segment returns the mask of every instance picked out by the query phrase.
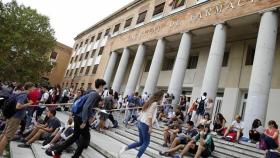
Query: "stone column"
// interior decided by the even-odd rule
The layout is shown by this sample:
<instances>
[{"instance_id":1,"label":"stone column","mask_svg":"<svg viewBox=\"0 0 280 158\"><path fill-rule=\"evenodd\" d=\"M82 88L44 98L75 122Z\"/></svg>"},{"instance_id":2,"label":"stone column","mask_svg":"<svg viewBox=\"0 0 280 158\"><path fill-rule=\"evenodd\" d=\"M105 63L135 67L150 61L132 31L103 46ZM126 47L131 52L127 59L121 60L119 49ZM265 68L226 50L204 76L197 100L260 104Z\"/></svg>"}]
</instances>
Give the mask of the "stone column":
<instances>
[{"instance_id":1,"label":"stone column","mask_svg":"<svg viewBox=\"0 0 280 158\"><path fill-rule=\"evenodd\" d=\"M164 38L163 40L162 38L158 40L157 44L152 61L147 78L145 85L145 87L143 93L146 92L149 94L147 95L152 95L154 92L158 81L159 75L161 70L164 57L165 43Z\"/></svg>"},{"instance_id":2,"label":"stone column","mask_svg":"<svg viewBox=\"0 0 280 158\"><path fill-rule=\"evenodd\" d=\"M118 92L119 94L120 92L120 91L123 79L124 79L124 77L128 63L130 55L130 52L128 48L124 48L122 56L116 73L112 87L113 90Z\"/></svg>"},{"instance_id":3,"label":"stone column","mask_svg":"<svg viewBox=\"0 0 280 158\"><path fill-rule=\"evenodd\" d=\"M114 70L116 65L118 54L116 52L112 52L112 53L109 60L108 64L106 68L106 70L104 74L104 77L103 77L106 82L108 87L110 87L110 84L113 73Z\"/></svg>"},{"instance_id":4,"label":"stone column","mask_svg":"<svg viewBox=\"0 0 280 158\"><path fill-rule=\"evenodd\" d=\"M127 84L125 91L124 96L129 95L135 91L137 84L137 83L139 79L141 68L142 65L144 60L145 52L146 47L142 44L141 43L138 47L138 48L133 64L132 69L131 69Z\"/></svg>"},{"instance_id":5,"label":"stone column","mask_svg":"<svg viewBox=\"0 0 280 158\"><path fill-rule=\"evenodd\" d=\"M265 124L269 94L270 88L271 88L272 70L274 59L276 43L277 36L278 20L278 14L272 11L268 11L262 15L261 21L260 23L257 41L256 48L255 56L253 64L250 82L247 102L244 121L245 123L245 129L244 134L248 134L249 129L250 129L254 119L260 119L263 125Z\"/></svg>"},{"instance_id":6,"label":"stone column","mask_svg":"<svg viewBox=\"0 0 280 158\"><path fill-rule=\"evenodd\" d=\"M201 91L201 95L203 92L207 92L208 96L208 98L211 98L215 100L218 87L218 85L220 77L220 73L222 65L223 58L226 44L226 35L227 29L225 25L223 24L217 24L215 28L215 32L214 33L210 50L206 68L203 81Z\"/></svg>"},{"instance_id":7,"label":"stone column","mask_svg":"<svg viewBox=\"0 0 280 158\"><path fill-rule=\"evenodd\" d=\"M190 53L192 36L190 33L183 33L180 44L178 52L174 66L172 73L171 79L169 84L168 91L169 94L173 94L175 98L173 102L173 104L177 104L179 103L180 95L182 91L182 86L184 81L186 69Z\"/></svg>"}]
</instances>

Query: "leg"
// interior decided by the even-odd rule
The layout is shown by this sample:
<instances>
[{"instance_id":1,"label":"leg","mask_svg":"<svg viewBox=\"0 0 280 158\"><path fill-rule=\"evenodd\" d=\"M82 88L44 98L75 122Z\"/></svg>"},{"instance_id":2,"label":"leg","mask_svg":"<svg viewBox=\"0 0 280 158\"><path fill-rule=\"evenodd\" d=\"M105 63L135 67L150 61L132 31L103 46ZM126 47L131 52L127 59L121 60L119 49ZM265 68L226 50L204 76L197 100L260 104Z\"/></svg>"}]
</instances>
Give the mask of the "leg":
<instances>
[{"instance_id":1,"label":"leg","mask_svg":"<svg viewBox=\"0 0 280 158\"><path fill-rule=\"evenodd\" d=\"M237 131L236 141L238 142L239 138L240 138L241 134L242 131L240 130Z\"/></svg>"},{"instance_id":2,"label":"leg","mask_svg":"<svg viewBox=\"0 0 280 158\"><path fill-rule=\"evenodd\" d=\"M173 148L180 144L180 142L179 138L175 138L173 142L172 143L170 148Z\"/></svg>"},{"instance_id":3,"label":"leg","mask_svg":"<svg viewBox=\"0 0 280 158\"><path fill-rule=\"evenodd\" d=\"M0 156L2 156L6 146L8 142L8 139L4 134L0 142Z\"/></svg>"},{"instance_id":4,"label":"leg","mask_svg":"<svg viewBox=\"0 0 280 158\"><path fill-rule=\"evenodd\" d=\"M35 142L37 140L39 140L42 134L46 132L45 131L40 129L39 131L38 129L38 131L32 138L28 140L27 144L31 144Z\"/></svg>"},{"instance_id":5,"label":"leg","mask_svg":"<svg viewBox=\"0 0 280 158\"><path fill-rule=\"evenodd\" d=\"M195 148L195 144L193 142L189 142L184 148L181 152L180 154L183 158L183 154L184 155L188 153L190 149L194 149Z\"/></svg>"},{"instance_id":6,"label":"leg","mask_svg":"<svg viewBox=\"0 0 280 158\"><path fill-rule=\"evenodd\" d=\"M205 147L204 147L200 144L198 147L198 149L196 153L194 158L200 158L202 153L205 149Z\"/></svg>"},{"instance_id":7,"label":"leg","mask_svg":"<svg viewBox=\"0 0 280 158\"><path fill-rule=\"evenodd\" d=\"M163 134L164 136L164 144L165 144L169 143L170 135L169 131L167 130L165 130Z\"/></svg>"},{"instance_id":8,"label":"leg","mask_svg":"<svg viewBox=\"0 0 280 158\"><path fill-rule=\"evenodd\" d=\"M224 138L225 137L229 134L231 128L229 126L224 134Z\"/></svg>"},{"instance_id":9,"label":"leg","mask_svg":"<svg viewBox=\"0 0 280 158\"><path fill-rule=\"evenodd\" d=\"M143 123L139 123L141 124L140 126L142 127L143 141L142 145L141 146L137 155L137 158L140 158L144 153L147 147L149 146L150 140L149 126Z\"/></svg>"},{"instance_id":10,"label":"leg","mask_svg":"<svg viewBox=\"0 0 280 158\"><path fill-rule=\"evenodd\" d=\"M49 144L54 144L58 141L60 140L61 136L60 137L61 133L57 133L54 138L53 138Z\"/></svg>"},{"instance_id":11,"label":"leg","mask_svg":"<svg viewBox=\"0 0 280 158\"><path fill-rule=\"evenodd\" d=\"M180 150L180 149L184 149L185 145L179 144L181 145L174 146L176 147L171 148L168 150L163 153L172 154Z\"/></svg>"},{"instance_id":12,"label":"leg","mask_svg":"<svg viewBox=\"0 0 280 158\"><path fill-rule=\"evenodd\" d=\"M81 130L81 135L78 142L78 147L75 152L72 158L78 158L80 157L82 153L86 146L87 148L88 144L90 141L89 123L87 123L84 129Z\"/></svg>"},{"instance_id":13,"label":"leg","mask_svg":"<svg viewBox=\"0 0 280 158\"><path fill-rule=\"evenodd\" d=\"M144 139L143 136L144 138L143 134L143 130L141 126L139 125L141 124L140 122L138 126L139 136L139 142L136 142L127 146L129 147L126 149L131 149L136 148L142 145L144 140L142 139Z\"/></svg>"},{"instance_id":14,"label":"leg","mask_svg":"<svg viewBox=\"0 0 280 158\"><path fill-rule=\"evenodd\" d=\"M177 134L173 133L172 133L170 137L170 142L173 142L175 139Z\"/></svg>"},{"instance_id":15,"label":"leg","mask_svg":"<svg viewBox=\"0 0 280 158\"><path fill-rule=\"evenodd\" d=\"M39 130L39 128L35 127L32 131L26 138L26 140L28 140L32 138Z\"/></svg>"}]
</instances>

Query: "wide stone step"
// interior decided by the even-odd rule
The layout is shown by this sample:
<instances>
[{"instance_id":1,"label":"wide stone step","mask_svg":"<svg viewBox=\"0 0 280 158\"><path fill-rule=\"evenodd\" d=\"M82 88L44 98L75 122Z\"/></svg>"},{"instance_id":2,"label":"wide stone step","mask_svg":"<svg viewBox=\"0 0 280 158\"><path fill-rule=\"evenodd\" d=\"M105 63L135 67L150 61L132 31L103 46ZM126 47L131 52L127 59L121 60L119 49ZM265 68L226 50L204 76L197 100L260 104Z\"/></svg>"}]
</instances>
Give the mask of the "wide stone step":
<instances>
[{"instance_id":1,"label":"wide stone step","mask_svg":"<svg viewBox=\"0 0 280 158\"><path fill-rule=\"evenodd\" d=\"M40 148L42 147L42 144L41 144L37 142L36 142L32 144L31 147L32 150L36 158L49 158L51 157L46 154L45 153L45 149ZM61 158L68 158L72 156L73 154L74 153L69 153L63 152L61 156Z\"/></svg>"},{"instance_id":2,"label":"wide stone step","mask_svg":"<svg viewBox=\"0 0 280 158\"><path fill-rule=\"evenodd\" d=\"M26 158L35 158L33 151L32 152L31 148L21 148L16 145L23 144L18 142L12 141L11 141L9 145L10 145L10 157L13 158L17 158L21 157Z\"/></svg>"},{"instance_id":3,"label":"wide stone step","mask_svg":"<svg viewBox=\"0 0 280 158\"><path fill-rule=\"evenodd\" d=\"M90 147L89 147L83 151L82 156L84 158L107 158L105 156L100 153L96 150Z\"/></svg>"}]
</instances>

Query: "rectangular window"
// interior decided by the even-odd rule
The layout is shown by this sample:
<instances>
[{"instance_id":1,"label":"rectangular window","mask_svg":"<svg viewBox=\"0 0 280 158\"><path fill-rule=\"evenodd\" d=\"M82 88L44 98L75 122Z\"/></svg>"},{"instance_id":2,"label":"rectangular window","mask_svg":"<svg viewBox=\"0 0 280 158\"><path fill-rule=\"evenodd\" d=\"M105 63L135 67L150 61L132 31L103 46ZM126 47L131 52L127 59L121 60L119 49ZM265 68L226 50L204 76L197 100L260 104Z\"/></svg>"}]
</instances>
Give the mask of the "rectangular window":
<instances>
[{"instance_id":1,"label":"rectangular window","mask_svg":"<svg viewBox=\"0 0 280 158\"><path fill-rule=\"evenodd\" d=\"M86 39L85 44L85 46L88 42L88 39Z\"/></svg>"},{"instance_id":2,"label":"rectangular window","mask_svg":"<svg viewBox=\"0 0 280 158\"><path fill-rule=\"evenodd\" d=\"M81 42L80 45L81 48L83 46L83 42Z\"/></svg>"},{"instance_id":3,"label":"rectangular window","mask_svg":"<svg viewBox=\"0 0 280 158\"><path fill-rule=\"evenodd\" d=\"M100 47L98 55L99 56L100 54L101 56L104 50L104 47Z\"/></svg>"},{"instance_id":4,"label":"rectangular window","mask_svg":"<svg viewBox=\"0 0 280 158\"><path fill-rule=\"evenodd\" d=\"M127 19L125 23L124 28L126 28L130 27L132 22L133 18L128 18L130 19Z\"/></svg>"},{"instance_id":5,"label":"rectangular window","mask_svg":"<svg viewBox=\"0 0 280 158\"><path fill-rule=\"evenodd\" d=\"M92 74L96 74L98 66L99 65L94 65L92 72Z\"/></svg>"},{"instance_id":6,"label":"rectangular window","mask_svg":"<svg viewBox=\"0 0 280 158\"><path fill-rule=\"evenodd\" d=\"M147 13L147 10L143 12L138 15L137 23L136 24L142 23L146 20L145 19Z\"/></svg>"},{"instance_id":7,"label":"rectangular window","mask_svg":"<svg viewBox=\"0 0 280 158\"><path fill-rule=\"evenodd\" d=\"M81 54L79 60L80 62L82 60L83 56L83 54Z\"/></svg>"},{"instance_id":8,"label":"rectangular window","mask_svg":"<svg viewBox=\"0 0 280 158\"><path fill-rule=\"evenodd\" d=\"M52 52L50 56L50 59L56 60L58 53L56 52Z\"/></svg>"},{"instance_id":9,"label":"rectangular window","mask_svg":"<svg viewBox=\"0 0 280 158\"><path fill-rule=\"evenodd\" d=\"M149 72L150 67L152 62L152 59L148 59L147 63L145 67L145 71L143 72Z\"/></svg>"},{"instance_id":10,"label":"rectangular window","mask_svg":"<svg viewBox=\"0 0 280 158\"><path fill-rule=\"evenodd\" d=\"M73 72L73 69L71 69L69 76L72 76Z\"/></svg>"},{"instance_id":11,"label":"rectangular window","mask_svg":"<svg viewBox=\"0 0 280 158\"><path fill-rule=\"evenodd\" d=\"M229 55L229 51L226 51L224 54L222 65L222 67L227 67L228 65Z\"/></svg>"},{"instance_id":12,"label":"rectangular window","mask_svg":"<svg viewBox=\"0 0 280 158\"><path fill-rule=\"evenodd\" d=\"M159 15L159 14L163 13L164 8L165 4L165 3L166 2L162 3L156 6L155 7L153 14L153 16Z\"/></svg>"},{"instance_id":13,"label":"rectangular window","mask_svg":"<svg viewBox=\"0 0 280 158\"><path fill-rule=\"evenodd\" d=\"M67 70L65 76L68 76L69 70Z\"/></svg>"},{"instance_id":14,"label":"rectangular window","mask_svg":"<svg viewBox=\"0 0 280 158\"><path fill-rule=\"evenodd\" d=\"M92 50L91 58L93 58L95 55L96 49Z\"/></svg>"},{"instance_id":15,"label":"rectangular window","mask_svg":"<svg viewBox=\"0 0 280 158\"><path fill-rule=\"evenodd\" d=\"M98 35L96 41L97 39L97 41L101 39L102 33L101 31Z\"/></svg>"},{"instance_id":16,"label":"rectangular window","mask_svg":"<svg viewBox=\"0 0 280 158\"><path fill-rule=\"evenodd\" d=\"M78 55L76 55L75 59L75 63L78 59Z\"/></svg>"},{"instance_id":17,"label":"rectangular window","mask_svg":"<svg viewBox=\"0 0 280 158\"><path fill-rule=\"evenodd\" d=\"M113 33L118 32L120 28L120 24L116 24L118 25L115 25L113 32Z\"/></svg>"},{"instance_id":18,"label":"rectangular window","mask_svg":"<svg viewBox=\"0 0 280 158\"><path fill-rule=\"evenodd\" d=\"M196 69L198 61L198 56L190 56L189 61L187 67L187 69Z\"/></svg>"},{"instance_id":19,"label":"rectangular window","mask_svg":"<svg viewBox=\"0 0 280 158\"><path fill-rule=\"evenodd\" d=\"M76 51L78 48L78 44L76 44L75 49Z\"/></svg>"},{"instance_id":20,"label":"rectangular window","mask_svg":"<svg viewBox=\"0 0 280 158\"><path fill-rule=\"evenodd\" d=\"M73 57L71 57L70 63L74 62L73 61Z\"/></svg>"},{"instance_id":21,"label":"rectangular window","mask_svg":"<svg viewBox=\"0 0 280 158\"><path fill-rule=\"evenodd\" d=\"M92 83L88 83L87 90L93 89L92 88Z\"/></svg>"},{"instance_id":22,"label":"rectangular window","mask_svg":"<svg viewBox=\"0 0 280 158\"><path fill-rule=\"evenodd\" d=\"M88 75L90 70L90 66L87 66L86 70L85 75Z\"/></svg>"},{"instance_id":23,"label":"rectangular window","mask_svg":"<svg viewBox=\"0 0 280 158\"><path fill-rule=\"evenodd\" d=\"M174 66L175 59L173 59L165 58L163 63L162 70L163 71L168 71L173 69L173 64Z\"/></svg>"},{"instance_id":24,"label":"rectangular window","mask_svg":"<svg viewBox=\"0 0 280 158\"><path fill-rule=\"evenodd\" d=\"M248 44L246 59L245 65L253 65L255 53L255 46L249 45Z\"/></svg>"},{"instance_id":25,"label":"rectangular window","mask_svg":"<svg viewBox=\"0 0 280 158\"><path fill-rule=\"evenodd\" d=\"M174 1L170 1L172 2L168 5L172 6L172 9L174 9L184 6L184 5L186 1L187 0L172 0Z\"/></svg>"},{"instance_id":26,"label":"rectangular window","mask_svg":"<svg viewBox=\"0 0 280 158\"><path fill-rule=\"evenodd\" d=\"M74 75L77 75L78 71L78 67L77 69L76 67Z\"/></svg>"},{"instance_id":27,"label":"rectangular window","mask_svg":"<svg viewBox=\"0 0 280 158\"><path fill-rule=\"evenodd\" d=\"M87 53L86 51L85 59L87 59L89 55L89 50Z\"/></svg>"},{"instance_id":28,"label":"rectangular window","mask_svg":"<svg viewBox=\"0 0 280 158\"><path fill-rule=\"evenodd\" d=\"M80 74L82 74L84 70L84 67L81 67L80 72Z\"/></svg>"},{"instance_id":29,"label":"rectangular window","mask_svg":"<svg viewBox=\"0 0 280 158\"><path fill-rule=\"evenodd\" d=\"M93 42L95 38L95 36L92 36L90 42Z\"/></svg>"},{"instance_id":30,"label":"rectangular window","mask_svg":"<svg viewBox=\"0 0 280 158\"><path fill-rule=\"evenodd\" d=\"M106 31L104 36L108 36L110 32L110 28L109 27Z\"/></svg>"}]
</instances>

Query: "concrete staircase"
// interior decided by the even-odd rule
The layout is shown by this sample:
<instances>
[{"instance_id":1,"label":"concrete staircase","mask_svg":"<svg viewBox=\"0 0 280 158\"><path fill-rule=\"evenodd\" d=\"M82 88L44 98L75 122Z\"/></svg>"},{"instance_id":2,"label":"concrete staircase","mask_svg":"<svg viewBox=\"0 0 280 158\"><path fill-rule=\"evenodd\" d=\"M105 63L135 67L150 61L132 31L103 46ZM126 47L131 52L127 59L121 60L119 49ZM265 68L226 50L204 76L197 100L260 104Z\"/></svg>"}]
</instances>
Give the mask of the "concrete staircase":
<instances>
[{"instance_id":1,"label":"concrete staircase","mask_svg":"<svg viewBox=\"0 0 280 158\"><path fill-rule=\"evenodd\" d=\"M82 157L85 158L116 158L119 150L125 145L129 144L138 140L138 131L136 127L132 126L126 129L122 123L123 118L123 114L119 113L115 113L114 116L118 120L120 127L116 129L109 130L104 133L100 133L93 130L91 130L91 140L90 145L88 149L84 150ZM212 154L211 158L264 158L265 152L256 148L254 144L246 143L239 144L227 142L217 137L214 137L215 145L215 150ZM24 149L18 148L16 142L10 142L11 157L14 158L22 157L39 158L44 158L48 157L41 148L41 145L38 143L33 144L31 149ZM163 157L159 155L159 151L163 151L168 149L162 147L163 141L163 130L161 126L159 129L155 129L152 134L151 142L143 157L144 158L160 158ZM138 151L138 149L134 149L126 152L120 158L134 158ZM66 113L61 112L57 112L57 117L64 123L67 121L68 117ZM72 153L63 153L63 158L67 158L71 157Z\"/></svg>"}]
</instances>

